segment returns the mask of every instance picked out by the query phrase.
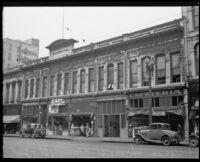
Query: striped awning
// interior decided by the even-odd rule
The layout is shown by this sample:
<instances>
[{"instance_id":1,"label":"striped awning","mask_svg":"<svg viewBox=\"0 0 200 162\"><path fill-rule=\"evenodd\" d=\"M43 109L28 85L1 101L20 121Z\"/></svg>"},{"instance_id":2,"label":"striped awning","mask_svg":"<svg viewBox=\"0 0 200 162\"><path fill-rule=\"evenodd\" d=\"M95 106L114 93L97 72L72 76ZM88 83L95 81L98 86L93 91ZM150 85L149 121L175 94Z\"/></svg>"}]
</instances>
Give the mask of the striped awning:
<instances>
[{"instance_id":1,"label":"striped awning","mask_svg":"<svg viewBox=\"0 0 200 162\"><path fill-rule=\"evenodd\" d=\"M19 123L20 121L20 115L7 115L3 116L3 123Z\"/></svg>"}]
</instances>

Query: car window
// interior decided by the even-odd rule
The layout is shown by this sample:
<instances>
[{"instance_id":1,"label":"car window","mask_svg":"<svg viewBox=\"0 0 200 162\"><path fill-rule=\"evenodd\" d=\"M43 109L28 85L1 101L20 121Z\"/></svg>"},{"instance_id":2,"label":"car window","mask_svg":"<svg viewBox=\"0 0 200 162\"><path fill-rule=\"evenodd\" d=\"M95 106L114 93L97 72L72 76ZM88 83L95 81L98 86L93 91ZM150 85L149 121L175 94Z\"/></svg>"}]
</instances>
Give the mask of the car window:
<instances>
[{"instance_id":1,"label":"car window","mask_svg":"<svg viewBox=\"0 0 200 162\"><path fill-rule=\"evenodd\" d=\"M162 129L162 125L158 124L157 127L157 129Z\"/></svg>"},{"instance_id":2,"label":"car window","mask_svg":"<svg viewBox=\"0 0 200 162\"><path fill-rule=\"evenodd\" d=\"M150 129L157 129L157 125L153 124L151 126L150 124Z\"/></svg>"},{"instance_id":3,"label":"car window","mask_svg":"<svg viewBox=\"0 0 200 162\"><path fill-rule=\"evenodd\" d=\"M163 125L163 129L168 130L170 130L170 126L166 124L167 125Z\"/></svg>"}]
</instances>

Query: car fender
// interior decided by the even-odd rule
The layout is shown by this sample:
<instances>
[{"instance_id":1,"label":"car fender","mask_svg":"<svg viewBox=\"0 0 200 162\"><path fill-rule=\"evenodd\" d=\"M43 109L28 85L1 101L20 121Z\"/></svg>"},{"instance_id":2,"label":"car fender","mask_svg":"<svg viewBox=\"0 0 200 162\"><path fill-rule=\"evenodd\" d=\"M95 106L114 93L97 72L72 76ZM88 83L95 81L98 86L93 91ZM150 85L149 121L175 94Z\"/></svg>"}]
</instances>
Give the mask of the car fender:
<instances>
[{"instance_id":1,"label":"car fender","mask_svg":"<svg viewBox=\"0 0 200 162\"><path fill-rule=\"evenodd\" d=\"M154 141L147 138L143 136L145 135L142 135L142 134L138 132L138 133L135 134L135 138L137 136L139 136L145 141L151 142Z\"/></svg>"}]
</instances>

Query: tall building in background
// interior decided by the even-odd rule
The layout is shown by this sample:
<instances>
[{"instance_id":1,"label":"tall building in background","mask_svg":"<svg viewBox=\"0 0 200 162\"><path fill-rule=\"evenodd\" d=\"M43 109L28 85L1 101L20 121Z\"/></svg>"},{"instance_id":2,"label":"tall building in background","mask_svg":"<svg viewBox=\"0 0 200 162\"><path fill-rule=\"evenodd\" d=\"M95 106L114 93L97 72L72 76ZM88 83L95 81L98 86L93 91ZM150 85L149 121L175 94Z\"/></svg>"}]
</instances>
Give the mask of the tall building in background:
<instances>
[{"instance_id":1,"label":"tall building in background","mask_svg":"<svg viewBox=\"0 0 200 162\"><path fill-rule=\"evenodd\" d=\"M3 70L4 72L7 71L12 68L31 60L37 59L39 56L39 40L37 39L31 38L27 40L23 41L10 39L11 38L5 38L3 41Z\"/></svg>"}]
</instances>

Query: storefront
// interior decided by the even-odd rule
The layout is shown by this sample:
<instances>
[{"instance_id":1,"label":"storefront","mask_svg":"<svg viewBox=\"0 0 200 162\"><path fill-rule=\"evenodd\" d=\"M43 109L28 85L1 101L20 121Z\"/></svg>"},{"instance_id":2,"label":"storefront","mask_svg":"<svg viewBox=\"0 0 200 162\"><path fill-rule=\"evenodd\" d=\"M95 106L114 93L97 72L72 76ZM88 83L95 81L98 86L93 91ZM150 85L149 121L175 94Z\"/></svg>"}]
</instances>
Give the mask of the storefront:
<instances>
[{"instance_id":1,"label":"storefront","mask_svg":"<svg viewBox=\"0 0 200 162\"><path fill-rule=\"evenodd\" d=\"M68 128L69 123L68 110L68 103L67 105L64 99L54 99L52 100L51 100L49 105L48 107L47 122L47 126L46 130L48 135L55 135L68 136Z\"/></svg>"},{"instance_id":2,"label":"storefront","mask_svg":"<svg viewBox=\"0 0 200 162\"><path fill-rule=\"evenodd\" d=\"M19 132L20 126L20 115L4 115L3 117L4 129L4 133L7 134L15 134Z\"/></svg>"}]
</instances>

